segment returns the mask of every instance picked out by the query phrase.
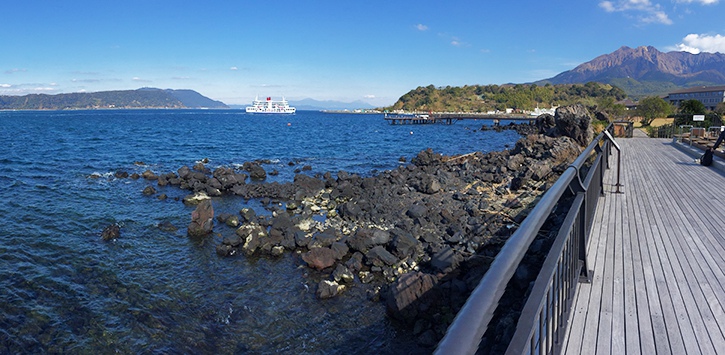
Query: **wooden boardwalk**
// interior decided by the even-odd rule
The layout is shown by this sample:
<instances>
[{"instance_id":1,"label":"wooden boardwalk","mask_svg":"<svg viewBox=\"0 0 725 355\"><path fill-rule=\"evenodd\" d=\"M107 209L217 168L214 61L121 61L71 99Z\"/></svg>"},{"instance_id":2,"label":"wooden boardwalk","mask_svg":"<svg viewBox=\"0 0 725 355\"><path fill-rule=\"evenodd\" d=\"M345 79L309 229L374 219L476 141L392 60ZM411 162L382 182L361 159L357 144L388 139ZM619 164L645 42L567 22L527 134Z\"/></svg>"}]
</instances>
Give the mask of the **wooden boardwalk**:
<instances>
[{"instance_id":1,"label":"wooden boardwalk","mask_svg":"<svg viewBox=\"0 0 725 355\"><path fill-rule=\"evenodd\" d=\"M616 194L616 149L611 158L612 165L605 178L605 195L598 205L589 244L588 263L593 272L591 284L580 283L572 308L567 332L563 340L563 353L572 354L725 354L725 174L711 167L703 167L694 163L694 158L677 149L669 139L621 138L616 140L622 149L622 194Z\"/></svg>"}]
</instances>

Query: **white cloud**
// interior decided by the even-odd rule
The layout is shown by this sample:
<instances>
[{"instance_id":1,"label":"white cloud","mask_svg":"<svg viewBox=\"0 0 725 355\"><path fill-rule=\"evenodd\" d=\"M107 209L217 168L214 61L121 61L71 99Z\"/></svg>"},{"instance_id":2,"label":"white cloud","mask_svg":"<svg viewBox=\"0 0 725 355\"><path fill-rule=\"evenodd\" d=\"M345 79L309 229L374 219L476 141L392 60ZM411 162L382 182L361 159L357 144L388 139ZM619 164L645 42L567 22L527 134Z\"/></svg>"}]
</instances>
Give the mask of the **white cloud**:
<instances>
[{"instance_id":1,"label":"white cloud","mask_svg":"<svg viewBox=\"0 0 725 355\"><path fill-rule=\"evenodd\" d=\"M725 36L718 34L712 35L688 34L682 41L684 42L677 45L678 50L696 54L703 52L715 53L716 52L725 53Z\"/></svg>"},{"instance_id":2,"label":"white cloud","mask_svg":"<svg viewBox=\"0 0 725 355\"><path fill-rule=\"evenodd\" d=\"M147 83L152 81L150 80L144 79L139 77L133 77L132 80L138 82L143 82Z\"/></svg>"},{"instance_id":3,"label":"white cloud","mask_svg":"<svg viewBox=\"0 0 725 355\"><path fill-rule=\"evenodd\" d=\"M373 99L377 96L370 94L366 95L364 95L364 98L367 99Z\"/></svg>"},{"instance_id":4,"label":"white cloud","mask_svg":"<svg viewBox=\"0 0 725 355\"><path fill-rule=\"evenodd\" d=\"M654 4L649 0L619 0L615 2L611 1L603 1L598 4L604 11L612 13L615 12L632 12L637 13L637 19L645 23L659 23L669 25L673 23L669 17L661 8L659 4ZM698 0L701 1L714 1L712 0Z\"/></svg>"},{"instance_id":5,"label":"white cloud","mask_svg":"<svg viewBox=\"0 0 725 355\"><path fill-rule=\"evenodd\" d=\"M428 30L428 26L421 24L417 24L415 27L416 29L420 31L424 31Z\"/></svg>"},{"instance_id":6,"label":"white cloud","mask_svg":"<svg viewBox=\"0 0 725 355\"><path fill-rule=\"evenodd\" d=\"M642 17L642 21L646 23L659 23L669 25L673 23L669 18L667 14L662 11L655 11L648 16Z\"/></svg>"},{"instance_id":7,"label":"white cloud","mask_svg":"<svg viewBox=\"0 0 725 355\"><path fill-rule=\"evenodd\" d=\"M607 12L615 12L616 10L613 3L609 1L604 1L600 3L599 2L599 6L605 10Z\"/></svg>"},{"instance_id":8,"label":"white cloud","mask_svg":"<svg viewBox=\"0 0 725 355\"><path fill-rule=\"evenodd\" d=\"M20 84L0 84L0 94L7 95L24 95L38 93L54 93L59 90L55 87L55 83L45 84L47 83L22 83Z\"/></svg>"},{"instance_id":9,"label":"white cloud","mask_svg":"<svg viewBox=\"0 0 725 355\"><path fill-rule=\"evenodd\" d=\"M718 0L676 0L677 3L699 3L703 5L709 5L716 4L720 1Z\"/></svg>"},{"instance_id":10,"label":"white cloud","mask_svg":"<svg viewBox=\"0 0 725 355\"><path fill-rule=\"evenodd\" d=\"M459 38L454 36L455 37L451 37L451 39L450 44L456 47L469 47L469 44L465 42L460 40Z\"/></svg>"},{"instance_id":11,"label":"white cloud","mask_svg":"<svg viewBox=\"0 0 725 355\"><path fill-rule=\"evenodd\" d=\"M238 67L234 66L233 66L229 68L231 69L230 70L234 71L238 70Z\"/></svg>"}]
</instances>

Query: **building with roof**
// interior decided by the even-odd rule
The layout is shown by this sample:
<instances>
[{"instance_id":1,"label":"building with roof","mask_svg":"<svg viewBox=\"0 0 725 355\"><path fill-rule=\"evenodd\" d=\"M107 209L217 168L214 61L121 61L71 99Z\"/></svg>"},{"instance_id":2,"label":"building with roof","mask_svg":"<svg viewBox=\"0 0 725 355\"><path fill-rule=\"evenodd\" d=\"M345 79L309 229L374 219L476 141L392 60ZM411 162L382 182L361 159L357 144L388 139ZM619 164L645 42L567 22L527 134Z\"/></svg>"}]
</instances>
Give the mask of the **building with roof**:
<instances>
[{"instance_id":1,"label":"building with roof","mask_svg":"<svg viewBox=\"0 0 725 355\"><path fill-rule=\"evenodd\" d=\"M725 102L725 86L713 86L705 87L701 86L699 87L695 87L674 91L668 94L668 95L665 99L675 106L679 106L681 102L694 99L700 101L709 110L714 110L719 103Z\"/></svg>"}]
</instances>

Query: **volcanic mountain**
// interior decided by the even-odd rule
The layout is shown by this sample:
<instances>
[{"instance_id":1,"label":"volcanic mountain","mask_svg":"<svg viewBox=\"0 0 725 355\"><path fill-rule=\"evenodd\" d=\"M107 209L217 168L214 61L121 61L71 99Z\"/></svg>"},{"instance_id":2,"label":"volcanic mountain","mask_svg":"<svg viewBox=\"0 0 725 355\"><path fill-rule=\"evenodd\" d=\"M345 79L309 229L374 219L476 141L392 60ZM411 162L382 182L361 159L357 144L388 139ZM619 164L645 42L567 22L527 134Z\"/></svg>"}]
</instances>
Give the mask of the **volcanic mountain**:
<instances>
[{"instance_id":1,"label":"volcanic mountain","mask_svg":"<svg viewBox=\"0 0 725 355\"><path fill-rule=\"evenodd\" d=\"M644 46L633 48L624 46L609 54L602 55L571 70L563 72L552 78L536 82L536 84L567 84L584 83L592 81L615 85L623 89L629 95L634 97L641 96L665 94L670 91L688 87L697 86L725 85L725 54L719 53L704 53L694 54L687 52L670 52L664 53L651 46Z\"/></svg>"}]
</instances>

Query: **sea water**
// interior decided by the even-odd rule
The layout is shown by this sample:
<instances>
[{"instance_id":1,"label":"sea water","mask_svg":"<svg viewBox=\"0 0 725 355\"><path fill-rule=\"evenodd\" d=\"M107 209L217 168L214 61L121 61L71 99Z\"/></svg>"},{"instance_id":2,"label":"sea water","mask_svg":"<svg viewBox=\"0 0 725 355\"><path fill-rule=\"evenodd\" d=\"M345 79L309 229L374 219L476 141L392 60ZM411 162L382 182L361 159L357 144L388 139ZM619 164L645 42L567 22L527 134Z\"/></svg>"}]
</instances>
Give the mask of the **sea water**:
<instances>
[{"instance_id":1,"label":"sea water","mask_svg":"<svg viewBox=\"0 0 725 355\"><path fill-rule=\"evenodd\" d=\"M91 110L83 111L1 111L0 120L0 353L273 353L395 353L415 350L414 337L386 317L384 304L370 300L370 290L358 284L334 299L318 300L313 293L322 275L306 268L298 255L289 252L279 258L235 256L223 259L215 254L215 245L234 230L218 224L213 235L199 242L185 237L192 209L177 200L189 193L174 187L158 187L152 181L114 178L115 171L167 173L208 158L207 167L238 166L248 161L263 159L265 170L280 172L268 181L291 182L297 169L311 167L307 174L344 171L367 176L400 166L427 147L446 155L503 150L513 145L520 135L512 131L480 131L486 121L462 121L452 125L389 125L381 115L341 114L301 111L294 115L249 115L240 110ZM248 205L265 213L259 202L232 197L214 198L215 213L235 213ZM114 222L121 226L121 237L106 243L100 239L101 230ZM170 197L166 201L140 193L148 184ZM178 231L158 227L162 223L177 226Z\"/></svg>"}]
</instances>

